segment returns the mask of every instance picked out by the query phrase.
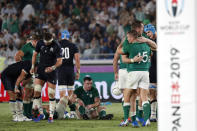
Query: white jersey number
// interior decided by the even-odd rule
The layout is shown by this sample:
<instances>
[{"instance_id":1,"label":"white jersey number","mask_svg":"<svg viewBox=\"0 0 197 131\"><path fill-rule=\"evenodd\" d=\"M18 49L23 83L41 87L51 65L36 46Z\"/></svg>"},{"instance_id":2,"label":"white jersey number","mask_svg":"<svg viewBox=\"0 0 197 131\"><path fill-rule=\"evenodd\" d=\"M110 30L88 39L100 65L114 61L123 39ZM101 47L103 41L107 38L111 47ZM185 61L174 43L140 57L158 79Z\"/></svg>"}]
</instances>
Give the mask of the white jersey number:
<instances>
[{"instance_id":1,"label":"white jersey number","mask_svg":"<svg viewBox=\"0 0 197 131\"><path fill-rule=\"evenodd\" d=\"M64 59L69 59L70 58L69 49L70 48L61 48L62 52L62 57L63 55Z\"/></svg>"},{"instance_id":2,"label":"white jersey number","mask_svg":"<svg viewBox=\"0 0 197 131\"><path fill-rule=\"evenodd\" d=\"M142 53L142 55L141 54L139 51L138 55L141 56L143 56L142 62L146 63L147 62L149 58L147 52L148 51L146 51Z\"/></svg>"}]
</instances>

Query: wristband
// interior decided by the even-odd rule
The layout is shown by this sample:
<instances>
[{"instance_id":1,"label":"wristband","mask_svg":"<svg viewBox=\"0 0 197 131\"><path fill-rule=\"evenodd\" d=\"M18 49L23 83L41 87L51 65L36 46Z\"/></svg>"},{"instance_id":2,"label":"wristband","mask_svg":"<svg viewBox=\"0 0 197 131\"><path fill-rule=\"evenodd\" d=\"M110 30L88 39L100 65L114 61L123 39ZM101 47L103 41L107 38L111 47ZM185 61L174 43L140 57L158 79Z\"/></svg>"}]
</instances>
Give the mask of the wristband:
<instances>
[{"instance_id":1,"label":"wristband","mask_svg":"<svg viewBox=\"0 0 197 131\"><path fill-rule=\"evenodd\" d=\"M35 66L36 65L32 65L31 69L33 69Z\"/></svg>"},{"instance_id":2,"label":"wristband","mask_svg":"<svg viewBox=\"0 0 197 131\"><path fill-rule=\"evenodd\" d=\"M130 59L130 62L133 63L134 63L134 59Z\"/></svg>"},{"instance_id":3,"label":"wristband","mask_svg":"<svg viewBox=\"0 0 197 131\"><path fill-rule=\"evenodd\" d=\"M55 64L53 67L52 65L52 70L55 70L56 68Z\"/></svg>"}]
</instances>

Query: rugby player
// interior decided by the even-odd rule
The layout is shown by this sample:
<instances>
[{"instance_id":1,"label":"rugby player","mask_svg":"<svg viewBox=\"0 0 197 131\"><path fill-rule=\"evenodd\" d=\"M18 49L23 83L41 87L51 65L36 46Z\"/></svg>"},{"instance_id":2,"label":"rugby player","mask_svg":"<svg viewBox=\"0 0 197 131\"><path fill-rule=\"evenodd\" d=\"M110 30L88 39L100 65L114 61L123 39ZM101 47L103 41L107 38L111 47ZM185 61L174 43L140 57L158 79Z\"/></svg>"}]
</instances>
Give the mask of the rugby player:
<instances>
[{"instance_id":1,"label":"rugby player","mask_svg":"<svg viewBox=\"0 0 197 131\"><path fill-rule=\"evenodd\" d=\"M55 98L55 92L57 79L56 72L56 68L60 66L62 63L61 53L61 49L59 45L53 40L53 35L47 32L44 35L44 39L39 41L38 42L34 53L32 59L32 67L30 72L34 74L34 70L36 61L36 57L40 52L40 61L38 65L37 74L39 75L35 78L34 87L34 92L33 109L37 109L36 108L39 110L40 114L37 119L34 119L35 122L37 122L44 118L44 117L41 100L41 91L46 81L48 85L49 106L50 112L48 121L49 123L53 122L53 115L55 108L56 103Z\"/></svg>"}]
</instances>

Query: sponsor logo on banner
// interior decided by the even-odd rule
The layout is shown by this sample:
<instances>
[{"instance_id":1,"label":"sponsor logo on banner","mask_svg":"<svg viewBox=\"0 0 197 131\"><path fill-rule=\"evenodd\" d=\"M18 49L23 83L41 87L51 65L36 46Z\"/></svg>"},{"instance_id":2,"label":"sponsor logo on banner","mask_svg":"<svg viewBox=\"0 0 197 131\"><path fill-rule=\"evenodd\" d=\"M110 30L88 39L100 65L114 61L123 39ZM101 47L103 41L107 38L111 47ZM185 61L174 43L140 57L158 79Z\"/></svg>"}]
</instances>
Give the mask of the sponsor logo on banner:
<instances>
[{"instance_id":1,"label":"sponsor logo on banner","mask_svg":"<svg viewBox=\"0 0 197 131\"><path fill-rule=\"evenodd\" d=\"M183 11L184 7L184 0L165 0L165 5L167 13L171 16L176 17L180 15Z\"/></svg>"}]
</instances>

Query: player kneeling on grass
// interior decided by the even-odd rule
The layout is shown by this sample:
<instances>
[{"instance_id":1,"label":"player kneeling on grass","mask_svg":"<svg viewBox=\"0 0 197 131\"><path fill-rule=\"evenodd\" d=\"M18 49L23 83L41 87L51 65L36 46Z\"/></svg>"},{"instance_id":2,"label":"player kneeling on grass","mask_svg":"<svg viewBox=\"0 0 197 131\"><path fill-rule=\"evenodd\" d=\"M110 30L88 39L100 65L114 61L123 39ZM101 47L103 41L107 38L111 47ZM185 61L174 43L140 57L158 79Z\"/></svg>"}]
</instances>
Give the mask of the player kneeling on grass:
<instances>
[{"instance_id":1,"label":"player kneeling on grass","mask_svg":"<svg viewBox=\"0 0 197 131\"><path fill-rule=\"evenodd\" d=\"M24 79L27 79L31 77L29 70L31 69L31 61L21 61L10 65L5 69L4 70L1 74L1 79L5 89L8 93L10 98L9 103L13 118L13 121L29 121L32 119L26 119L23 115L23 109L22 94L20 84Z\"/></svg>"},{"instance_id":2,"label":"player kneeling on grass","mask_svg":"<svg viewBox=\"0 0 197 131\"><path fill-rule=\"evenodd\" d=\"M83 86L79 87L78 88L74 90L74 93L72 97L73 100L71 101L75 101L76 109L77 116L86 120L89 119L96 119L98 118L104 120L111 120L113 118L113 114L106 114L105 107L100 106L100 100L98 90L94 87L92 86L93 82L91 77L89 76L85 76L83 80Z\"/></svg>"}]
</instances>

